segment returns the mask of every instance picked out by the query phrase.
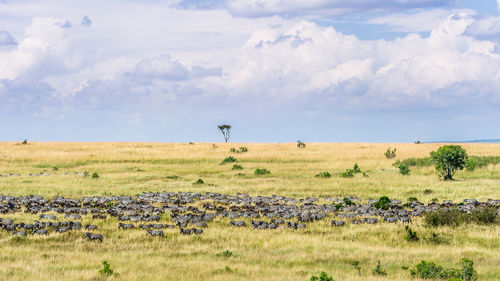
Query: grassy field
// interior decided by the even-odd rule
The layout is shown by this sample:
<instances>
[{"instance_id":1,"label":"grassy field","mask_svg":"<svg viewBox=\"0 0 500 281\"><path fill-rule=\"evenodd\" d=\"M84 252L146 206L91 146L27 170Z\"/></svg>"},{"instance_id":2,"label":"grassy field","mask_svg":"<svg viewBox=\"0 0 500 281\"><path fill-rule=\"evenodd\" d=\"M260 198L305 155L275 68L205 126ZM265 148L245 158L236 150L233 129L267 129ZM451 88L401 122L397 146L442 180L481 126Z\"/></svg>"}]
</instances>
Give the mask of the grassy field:
<instances>
[{"instance_id":1,"label":"grassy field","mask_svg":"<svg viewBox=\"0 0 500 281\"><path fill-rule=\"evenodd\" d=\"M353 195L365 200L385 195L405 201L412 196L427 204L431 199L460 201L467 198L475 198L479 200L500 199L500 165L490 165L472 172L460 171L454 181L441 181L432 167L412 168L411 176L402 176L392 164L397 160L413 157L427 157L430 151L436 150L441 144L371 144L365 143L327 144L311 143L301 150L294 144L236 144L92 143L30 143L26 145L3 141L0 145L0 174L22 174L17 177L0 177L0 195L31 195L78 197L96 195L135 195L145 191L244 193L252 195L283 195L296 198ZM328 220L312 223L302 230L279 229L273 230L234 229L228 227L229 219L216 219L202 236L181 236L176 229L167 230L165 238L144 237L144 231L118 231L116 219L97 222L84 215L83 223L96 223L105 237L103 244L86 242L80 232L26 238L14 237L0 230L0 280L107 280L98 272L105 259L117 273L107 279L120 280L306 280L324 270L336 280L411 280L410 273L401 266L412 266L424 259L449 267L458 267L461 258L466 257L473 260L480 280L500 280L500 226L464 225L456 228L444 227L435 229L424 226L421 219L414 220L412 227L423 239L436 233L445 238L444 243L436 245L425 239L414 243L404 240L404 228L401 224L351 225L341 228L331 228ZM463 144L469 155L500 155L500 144ZM338 174L352 167L355 162L368 177L341 178ZM232 163L221 165L221 161L228 156L236 157L244 170L232 171ZM372 276L372 271L379 260L389 275L385 277ZM19 213L0 216L32 221L36 216ZM388 147L397 147L397 158L387 160L383 154ZM86 171L100 174L98 179L63 173ZM250 151L240 154L230 153L229 148L247 146ZM255 168L265 168L271 171L270 175L254 176ZM325 170L333 174L330 179L316 178L316 174ZM355 260L360 262L362 273L361 277L350 263ZM218 254L229 249L234 256L224 258ZM29 177L30 173L48 172L49 176ZM199 178L203 179L204 185L192 185ZM433 191L423 194L426 189Z\"/></svg>"}]
</instances>

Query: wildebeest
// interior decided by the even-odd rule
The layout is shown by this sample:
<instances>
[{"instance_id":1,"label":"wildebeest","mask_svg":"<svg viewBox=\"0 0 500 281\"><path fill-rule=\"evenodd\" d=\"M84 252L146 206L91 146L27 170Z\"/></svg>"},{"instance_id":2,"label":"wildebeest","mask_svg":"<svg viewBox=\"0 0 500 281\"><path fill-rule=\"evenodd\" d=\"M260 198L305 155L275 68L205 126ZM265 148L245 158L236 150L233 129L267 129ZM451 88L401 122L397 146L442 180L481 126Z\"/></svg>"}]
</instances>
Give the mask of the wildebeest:
<instances>
[{"instance_id":1,"label":"wildebeest","mask_svg":"<svg viewBox=\"0 0 500 281\"><path fill-rule=\"evenodd\" d=\"M378 221L378 219L376 218L364 218L364 222L370 224L376 224Z\"/></svg>"},{"instance_id":2,"label":"wildebeest","mask_svg":"<svg viewBox=\"0 0 500 281\"><path fill-rule=\"evenodd\" d=\"M146 232L146 236L150 235L153 236L159 236L163 237L164 235L163 231L161 230L147 230Z\"/></svg>"},{"instance_id":3,"label":"wildebeest","mask_svg":"<svg viewBox=\"0 0 500 281\"><path fill-rule=\"evenodd\" d=\"M191 235L192 233L192 229L188 229L180 228L180 234L185 235Z\"/></svg>"},{"instance_id":4,"label":"wildebeest","mask_svg":"<svg viewBox=\"0 0 500 281\"><path fill-rule=\"evenodd\" d=\"M102 234L94 234L87 232L84 237L88 239L89 241L98 240L101 242L103 241L103 237Z\"/></svg>"},{"instance_id":5,"label":"wildebeest","mask_svg":"<svg viewBox=\"0 0 500 281\"><path fill-rule=\"evenodd\" d=\"M77 219L81 219L81 215L75 214L67 214L66 213L65 218Z\"/></svg>"}]
</instances>

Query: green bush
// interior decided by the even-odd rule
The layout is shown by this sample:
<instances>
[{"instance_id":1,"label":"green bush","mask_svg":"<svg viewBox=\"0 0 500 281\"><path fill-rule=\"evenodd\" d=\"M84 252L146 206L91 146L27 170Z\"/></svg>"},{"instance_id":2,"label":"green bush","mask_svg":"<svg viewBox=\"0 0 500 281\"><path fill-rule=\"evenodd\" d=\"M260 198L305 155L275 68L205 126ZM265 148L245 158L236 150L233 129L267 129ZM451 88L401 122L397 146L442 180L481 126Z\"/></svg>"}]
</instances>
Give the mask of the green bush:
<instances>
[{"instance_id":1,"label":"green bush","mask_svg":"<svg viewBox=\"0 0 500 281\"><path fill-rule=\"evenodd\" d=\"M344 197L343 200L346 205L349 206L355 205L355 204L352 200L347 197Z\"/></svg>"},{"instance_id":2,"label":"green bush","mask_svg":"<svg viewBox=\"0 0 500 281\"><path fill-rule=\"evenodd\" d=\"M256 175L267 175L272 173L268 170L264 168L260 169L262 168L257 168L254 173Z\"/></svg>"},{"instance_id":3,"label":"green bush","mask_svg":"<svg viewBox=\"0 0 500 281\"><path fill-rule=\"evenodd\" d=\"M355 163L352 170L354 173L360 173L362 172L359 167L357 163Z\"/></svg>"},{"instance_id":4,"label":"green bush","mask_svg":"<svg viewBox=\"0 0 500 281\"><path fill-rule=\"evenodd\" d=\"M419 241L419 238L415 230L414 232L409 226L405 226L406 235L405 239L408 241Z\"/></svg>"},{"instance_id":5,"label":"green bush","mask_svg":"<svg viewBox=\"0 0 500 281\"><path fill-rule=\"evenodd\" d=\"M373 269L372 273L374 274L372 275L386 276L387 274L387 272L382 268L381 263L379 260L377 266Z\"/></svg>"},{"instance_id":6,"label":"green bush","mask_svg":"<svg viewBox=\"0 0 500 281\"><path fill-rule=\"evenodd\" d=\"M406 200L411 203L412 202L416 202L419 200L415 197L410 197Z\"/></svg>"},{"instance_id":7,"label":"green bush","mask_svg":"<svg viewBox=\"0 0 500 281\"><path fill-rule=\"evenodd\" d=\"M341 173L340 176L344 178L350 178L354 177L354 171L351 169L346 169L346 171Z\"/></svg>"},{"instance_id":8,"label":"green bush","mask_svg":"<svg viewBox=\"0 0 500 281\"><path fill-rule=\"evenodd\" d=\"M221 253L217 254L217 256L227 258L232 257L233 255L232 251L228 250L226 250Z\"/></svg>"},{"instance_id":9,"label":"green bush","mask_svg":"<svg viewBox=\"0 0 500 281\"><path fill-rule=\"evenodd\" d=\"M200 177L196 182L193 183L193 185L201 185L205 183Z\"/></svg>"},{"instance_id":10,"label":"green bush","mask_svg":"<svg viewBox=\"0 0 500 281\"><path fill-rule=\"evenodd\" d=\"M232 168L232 170L242 170L243 168L243 166L239 164L234 164Z\"/></svg>"},{"instance_id":11,"label":"green bush","mask_svg":"<svg viewBox=\"0 0 500 281\"><path fill-rule=\"evenodd\" d=\"M410 169L408 165L404 164L400 164L398 167L399 169L399 173L402 175L409 175L410 173Z\"/></svg>"},{"instance_id":12,"label":"green bush","mask_svg":"<svg viewBox=\"0 0 500 281\"><path fill-rule=\"evenodd\" d=\"M472 281L477 280L477 274L473 267L473 261L465 258L461 260L462 269L446 268L438 265L433 262L428 262L423 260L414 267L416 268L410 270L411 276L426 279L438 279L453 280Z\"/></svg>"},{"instance_id":13,"label":"green bush","mask_svg":"<svg viewBox=\"0 0 500 281\"><path fill-rule=\"evenodd\" d=\"M410 158L402 160L398 160L392 165L396 167L397 167L402 164L409 166L426 167L434 165L430 157L426 157L428 158Z\"/></svg>"},{"instance_id":14,"label":"green bush","mask_svg":"<svg viewBox=\"0 0 500 281\"><path fill-rule=\"evenodd\" d=\"M310 281L334 281L334 279L330 276L328 276L325 272L321 272L321 275L320 273L319 277L313 275L312 277L311 275Z\"/></svg>"},{"instance_id":15,"label":"green bush","mask_svg":"<svg viewBox=\"0 0 500 281\"><path fill-rule=\"evenodd\" d=\"M318 173L315 177L324 178L330 178L331 176L332 175L328 172L322 172Z\"/></svg>"},{"instance_id":16,"label":"green bush","mask_svg":"<svg viewBox=\"0 0 500 281\"><path fill-rule=\"evenodd\" d=\"M103 269L99 270L99 274L100 273L109 277L110 276L113 274L113 270L112 270L110 265L107 261L103 261L102 263L103 267Z\"/></svg>"},{"instance_id":17,"label":"green bush","mask_svg":"<svg viewBox=\"0 0 500 281\"><path fill-rule=\"evenodd\" d=\"M94 179L98 179L99 177L98 173L96 172L95 171L92 175L93 180Z\"/></svg>"},{"instance_id":18,"label":"green bush","mask_svg":"<svg viewBox=\"0 0 500 281\"><path fill-rule=\"evenodd\" d=\"M224 164L228 163L232 163L237 162L237 159L231 156L229 156L225 158L221 163L221 165Z\"/></svg>"},{"instance_id":19,"label":"green bush","mask_svg":"<svg viewBox=\"0 0 500 281\"><path fill-rule=\"evenodd\" d=\"M391 150L391 148L389 147L384 154L386 158L391 159L396 157L396 148L395 148Z\"/></svg>"},{"instance_id":20,"label":"green bush","mask_svg":"<svg viewBox=\"0 0 500 281\"><path fill-rule=\"evenodd\" d=\"M233 147L231 149L230 147L230 152L235 153L243 153L248 152L248 148L246 147L241 147L238 149L237 149Z\"/></svg>"},{"instance_id":21,"label":"green bush","mask_svg":"<svg viewBox=\"0 0 500 281\"><path fill-rule=\"evenodd\" d=\"M456 145L447 145L441 147L436 151L431 152L430 155L436 169L440 173L444 180L452 180L455 173L459 170L463 169L468 158L466 151L460 146Z\"/></svg>"},{"instance_id":22,"label":"green bush","mask_svg":"<svg viewBox=\"0 0 500 281\"><path fill-rule=\"evenodd\" d=\"M351 265L358 271L358 275L361 276L361 269L360 262L358 261L354 261L350 263L352 264Z\"/></svg>"},{"instance_id":23,"label":"green bush","mask_svg":"<svg viewBox=\"0 0 500 281\"><path fill-rule=\"evenodd\" d=\"M496 209L494 208L482 208L484 209L475 210L470 213L462 212L456 209L445 209L439 210L432 212L426 213L424 219L426 225L431 226L457 226L464 223L489 224L493 224L497 222Z\"/></svg>"},{"instance_id":24,"label":"green bush","mask_svg":"<svg viewBox=\"0 0 500 281\"><path fill-rule=\"evenodd\" d=\"M374 207L380 209L387 210L389 209L389 205L391 202L391 200L386 196L381 196L378 201L374 204Z\"/></svg>"}]
</instances>

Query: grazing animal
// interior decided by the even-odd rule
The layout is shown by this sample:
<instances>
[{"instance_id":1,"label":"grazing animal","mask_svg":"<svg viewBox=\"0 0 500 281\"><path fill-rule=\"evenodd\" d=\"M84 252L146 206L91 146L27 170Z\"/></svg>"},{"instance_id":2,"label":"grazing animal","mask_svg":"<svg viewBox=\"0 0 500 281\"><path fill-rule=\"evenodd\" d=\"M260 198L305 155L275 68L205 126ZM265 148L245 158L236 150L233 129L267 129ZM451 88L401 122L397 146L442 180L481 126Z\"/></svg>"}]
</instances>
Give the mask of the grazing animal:
<instances>
[{"instance_id":1,"label":"grazing animal","mask_svg":"<svg viewBox=\"0 0 500 281\"><path fill-rule=\"evenodd\" d=\"M84 226L85 230L96 230L98 229L97 225L86 225Z\"/></svg>"},{"instance_id":2,"label":"grazing animal","mask_svg":"<svg viewBox=\"0 0 500 281\"><path fill-rule=\"evenodd\" d=\"M364 218L364 222L370 224L374 224L378 223L378 219L376 218Z\"/></svg>"},{"instance_id":3,"label":"grazing animal","mask_svg":"<svg viewBox=\"0 0 500 281\"><path fill-rule=\"evenodd\" d=\"M230 221L230 226L243 227L247 226L246 225L245 221Z\"/></svg>"},{"instance_id":4,"label":"grazing animal","mask_svg":"<svg viewBox=\"0 0 500 281\"><path fill-rule=\"evenodd\" d=\"M103 238L102 234L94 234L87 232L84 237L88 239L89 241L98 240L102 243L103 239Z\"/></svg>"},{"instance_id":5,"label":"grazing animal","mask_svg":"<svg viewBox=\"0 0 500 281\"><path fill-rule=\"evenodd\" d=\"M61 228L56 228L55 231L59 233L63 233L68 231L71 229L68 227L65 227Z\"/></svg>"},{"instance_id":6,"label":"grazing animal","mask_svg":"<svg viewBox=\"0 0 500 281\"><path fill-rule=\"evenodd\" d=\"M38 230L34 230L33 233L33 234L42 235L48 235L48 230L44 229L36 229Z\"/></svg>"},{"instance_id":7,"label":"grazing animal","mask_svg":"<svg viewBox=\"0 0 500 281\"><path fill-rule=\"evenodd\" d=\"M57 219L57 216L55 215L49 215L41 214L39 217L39 219L55 220Z\"/></svg>"},{"instance_id":8,"label":"grazing animal","mask_svg":"<svg viewBox=\"0 0 500 281\"><path fill-rule=\"evenodd\" d=\"M344 226L345 224L345 222L344 221L332 220L331 222L331 226L336 226L336 227L340 226Z\"/></svg>"},{"instance_id":9,"label":"grazing animal","mask_svg":"<svg viewBox=\"0 0 500 281\"><path fill-rule=\"evenodd\" d=\"M161 230L147 230L146 232L146 236L150 235L153 236L158 236L163 237L164 235L163 231Z\"/></svg>"},{"instance_id":10,"label":"grazing animal","mask_svg":"<svg viewBox=\"0 0 500 281\"><path fill-rule=\"evenodd\" d=\"M105 219L107 218L106 215L100 214L95 214L91 217L94 219Z\"/></svg>"},{"instance_id":11,"label":"grazing animal","mask_svg":"<svg viewBox=\"0 0 500 281\"><path fill-rule=\"evenodd\" d=\"M81 215L75 214L67 214L66 213L65 218L77 219L81 219Z\"/></svg>"},{"instance_id":12,"label":"grazing animal","mask_svg":"<svg viewBox=\"0 0 500 281\"><path fill-rule=\"evenodd\" d=\"M119 223L118 229L122 228L123 230L128 229L135 229L135 226L132 224L127 224Z\"/></svg>"},{"instance_id":13,"label":"grazing animal","mask_svg":"<svg viewBox=\"0 0 500 281\"><path fill-rule=\"evenodd\" d=\"M383 221L389 223L396 223L398 220L398 218L396 217L384 217Z\"/></svg>"},{"instance_id":14,"label":"grazing animal","mask_svg":"<svg viewBox=\"0 0 500 281\"><path fill-rule=\"evenodd\" d=\"M191 235L192 233L192 229L188 229L180 228L180 234L185 235Z\"/></svg>"}]
</instances>

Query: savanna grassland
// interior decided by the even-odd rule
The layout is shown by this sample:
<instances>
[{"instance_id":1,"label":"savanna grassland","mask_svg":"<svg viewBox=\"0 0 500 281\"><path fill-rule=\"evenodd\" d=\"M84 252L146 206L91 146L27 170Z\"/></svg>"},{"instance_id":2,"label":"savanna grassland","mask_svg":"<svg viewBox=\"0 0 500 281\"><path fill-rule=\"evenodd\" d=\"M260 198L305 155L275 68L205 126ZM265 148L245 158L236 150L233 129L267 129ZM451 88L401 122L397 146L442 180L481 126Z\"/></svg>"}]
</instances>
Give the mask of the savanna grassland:
<instances>
[{"instance_id":1,"label":"savanna grassland","mask_svg":"<svg viewBox=\"0 0 500 281\"><path fill-rule=\"evenodd\" d=\"M412 280L404 266L412 267L423 259L448 267L458 267L462 258L472 259L480 280L500 280L500 224L486 225L466 224L456 227L427 227L421 218L415 218L411 226L422 239L416 242L405 241L405 227L401 224L352 225L336 228L330 226L329 219L308 224L306 229L255 230L251 227L230 229L228 218L217 218L200 236L181 236L177 229L166 230L164 238L146 237L143 230L118 231L116 218L98 222L85 214L81 223L97 224L105 239L101 244L84 240L82 231L60 234L52 233L46 237L16 237L0 230L0 280L306 280L324 270L336 280ZM405 202L410 196L428 204L432 199L461 201L468 198L480 200L500 199L500 164L487 166L473 171L459 171L453 181L441 181L432 167L411 167L411 176L402 176L392 164L397 160L427 156L441 144L375 144L361 143L331 144L309 143L302 150L294 144L215 144L207 143L185 144L153 143L30 143L25 145L3 141L0 145L0 174L18 174L22 176L0 177L0 194L13 196L40 195L50 198L57 196L76 198L98 195L135 195L145 192L214 192L228 194L246 193L252 196L280 195L297 198L318 197L328 196L332 197L357 196L363 201L385 195ZM493 156L500 155L500 144L461 144L470 155ZM338 175L355 164L369 176L356 175L352 178L343 178ZM0 217L32 221L38 216L22 213L0 215ZM233 163L219 164L228 156L235 157L244 170L232 170ZM110 278L99 273L105 259L115 272ZM379 260L388 276L376 276L371 273ZM397 157L388 160L383 154L388 147L397 147ZM253 175L256 168L267 168L272 174L261 176ZM433 243L426 238L436 233L444 240L440 243ZM248 153L229 153L230 148L248 147ZM331 172L332 178L316 178L316 174L325 171ZM64 173L98 173L99 178ZM350 264L359 260L362 275ZM46 176L28 176L42 172L50 174ZM220 255L226 250L231 251L231 256ZM192 185L200 178L205 184Z\"/></svg>"}]
</instances>

